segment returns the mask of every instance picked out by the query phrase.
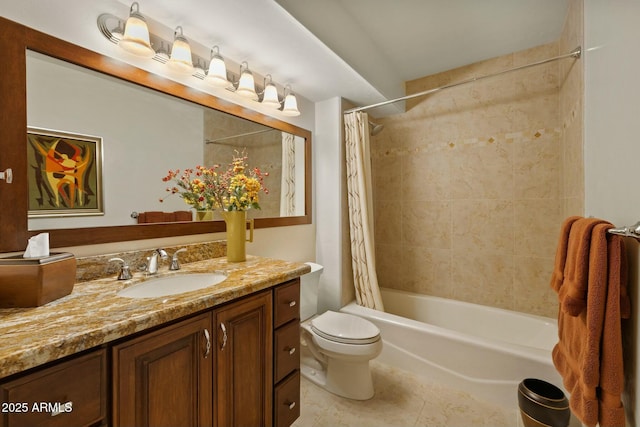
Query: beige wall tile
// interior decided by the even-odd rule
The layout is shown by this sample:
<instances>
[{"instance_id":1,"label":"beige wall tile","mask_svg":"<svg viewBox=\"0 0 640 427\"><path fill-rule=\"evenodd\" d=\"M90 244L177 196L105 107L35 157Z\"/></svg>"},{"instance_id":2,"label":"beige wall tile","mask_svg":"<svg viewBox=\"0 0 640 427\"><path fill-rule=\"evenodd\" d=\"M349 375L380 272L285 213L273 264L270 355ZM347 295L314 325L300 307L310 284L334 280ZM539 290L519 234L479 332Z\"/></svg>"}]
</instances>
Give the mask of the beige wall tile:
<instances>
[{"instance_id":1,"label":"beige wall tile","mask_svg":"<svg viewBox=\"0 0 640 427\"><path fill-rule=\"evenodd\" d=\"M457 145L451 160L451 195L453 199L484 198L496 199L513 197L513 154L511 145L499 142L492 137L479 141L471 141Z\"/></svg>"},{"instance_id":2,"label":"beige wall tile","mask_svg":"<svg viewBox=\"0 0 640 427\"><path fill-rule=\"evenodd\" d=\"M454 200L452 213L453 223L453 230L452 234L453 246L456 253L465 252L471 252L512 255L514 247L514 237L513 204L511 200L478 199Z\"/></svg>"},{"instance_id":3,"label":"beige wall tile","mask_svg":"<svg viewBox=\"0 0 640 427\"><path fill-rule=\"evenodd\" d=\"M377 120L385 124L385 131L372 139L376 208L376 230L379 279L384 286L554 317L557 312L557 302L549 287L559 227L565 216L582 213L584 194L582 155L582 95L583 79L581 67L570 59L510 73L443 91L408 102L406 113ZM560 41L407 82L408 94L553 57L582 43L579 17L570 17ZM581 17L581 12L573 5L569 13Z\"/></svg>"},{"instance_id":4,"label":"beige wall tile","mask_svg":"<svg viewBox=\"0 0 640 427\"><path fill-rule=\"evenodd\" d=\"M560 141L560 132L554 129L549 130L543 129L536 132L520 142L514 144L514 198L536 198L559 199L560 195L559 189L561 180L560 169L562 159Z\"/></svg>"},{"instance_id":5,"label":"beige wall tile","mask_svg":"<svg viewBox=\"0 0 640 427\"><path fill-rule=\"evenodd\" d=\"M557 294L550 288L550 280L553 269L554 258L542 258L524 255L526 256L515 256L514 261L514 310L553 318L557 317L558 310Z\"/></svg>"},{"instance_id":6,"label":"beige wall tile","mask_svg":"<svg viewBox=\"0 0 640 427\"><path fill-rule=\"evenodd\" d=\"M384 153L373 157L372 166L372 184L375 189L374 196L374 201L391 201L400 202L402 199L402 176L401 172L402 162L401 157L392 153L388 154Z\"/></svg>"},{"instance_id":7,"label":"beige wall tile","mask_svg":"<svg viewBox=\"0 0 640 427\"><path fill-rule=\"evenodd\" d=\"M530 199L514 201L515 241L515 255L554 258L555 252L560 225L564 219L562 213L562 206L558 199Z\"/></svg>"},{"instance_id":8,"label":"beige wall tile","mask_svg":"<svg viewBox=\"0 0 640 427\"><path fill-rule=\"evenodd\" d=\"M374 220L375 242L381 244L401 244L402 228L402 211L400 202L394 201L376 201L374 209Z\"/></svg>"},{"instance_id":9,"label":"beige wall tile","mask_svg":"<svg viewBox=\"0 0 640 427\"><path fill-rule=\"evenodd\" d=\"M396 193L401 194L405 200L419 201L432 200L446 200L450 198L451 188L451 167L452 149L448 148L444 149L434 149L430 150L427 148L402 157L401 175L402 179L401 186L395 188ZM402 191L397 191L399 187Z\"/></svg>"},{"instance_id":10,"label":"beige wall tile","mask_svg":"<svg viewBox=\"0 0 640 427\"><path fill-rule=\"evenodd\" d=\"M452 265L452 283L454 284L453 297L459 300L508 309L513 309L513 285L514 265L513 256L507 256L500 254L491 254L478 250L473 252L455 250L453 256L455 261Z\"/></svg>"},{"instance_id":11,"label":"beige wall tile","mask_svg":"<svg viewBox=\"0 0 640 427\"><path fill-rule=\"evenodd\" d=\"M402 222L402 243L408 246L419 246L438 249L451 249L451 243L452 216L451 207L451 202L446 201L415 201L405 202L402 207L401 224Z\"/></svg>"},{"instance_id":12,"label":"beige wall tile","mask_svg":"<svg viewBox=\"0 0 640 427\"><path fill-rule=\"evenodd\" d=\"M413 292L449 298L453 298L455 290L452 286L452 254L451 250L434 249L418 246L403 245L401 257L401 269L399 289L407 290Z\"/></svg>"}]
</instances>

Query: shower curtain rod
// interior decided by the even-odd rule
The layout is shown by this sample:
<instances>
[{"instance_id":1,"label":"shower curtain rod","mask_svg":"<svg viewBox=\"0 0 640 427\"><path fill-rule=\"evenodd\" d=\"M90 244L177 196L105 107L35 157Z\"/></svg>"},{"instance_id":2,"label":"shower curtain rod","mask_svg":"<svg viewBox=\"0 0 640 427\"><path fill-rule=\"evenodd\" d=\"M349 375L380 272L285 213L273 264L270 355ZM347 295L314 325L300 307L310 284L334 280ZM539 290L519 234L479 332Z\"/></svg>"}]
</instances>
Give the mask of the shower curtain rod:
<instances>
[{"instance_id":1,"label":"shower curtain rod","mask_svg":"<svg viewBox=\"0 0 640 427\"><path fill-rule=\"evenodd\" d=\"M249 132L225 137L221 137L216 139L209 140L205 140L205 144L215 143L226 140L248 136L251 136L263 133L278 130L273 128L268 128L270 129L265 129L257 131L253 131Z\"/></svg>"},{"instance_id":2,"label":"shower curtain rod","mask_svg":"<svg viewBox=\"0 0 640 427\"><path fill-rule=\"evenodd\" d=\"M346 113L356 112L370 109L426 95L439 91L488 78L497 76L511 72L524 69L562 59L572 57L576 59L579 59L581 55L581 47L579 46L567 54L566 54L524 65L505 70L491 74L473 78L427 90L398 98L377 103L366 106L353 108L344 111Z\"/></svg>"}]
</instances>

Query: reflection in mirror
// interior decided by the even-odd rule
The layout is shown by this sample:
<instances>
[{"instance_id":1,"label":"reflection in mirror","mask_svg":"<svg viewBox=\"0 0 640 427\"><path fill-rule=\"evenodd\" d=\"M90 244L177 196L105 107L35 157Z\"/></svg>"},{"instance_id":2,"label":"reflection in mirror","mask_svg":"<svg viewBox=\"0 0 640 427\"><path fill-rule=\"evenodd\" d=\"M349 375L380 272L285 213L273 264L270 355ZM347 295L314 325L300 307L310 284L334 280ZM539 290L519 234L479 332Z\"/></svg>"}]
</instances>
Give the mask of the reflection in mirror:
<instances>
[{"instance_id":1,"label":"reflection in mirror","mask_svg":"<svg viewBox=\"0 0 640 427\"><path fill-rule=\"evenodd\" d=\"M212 166L219 163L224 167L230 162L235 151L246 150L249 165L270 173L264 184L271 192L261 200L262 211L250 211L254 218L267 218L305 215L305 139L300 137L114 78L27 50L27 122L29 126L72 133L99 136L103 142L103 166L102 171L104 216L29 218L28 230L127 225L138 223L133 212L162 211L183 211L189 208L179 197L169 197L162 204L158 200L166 195L164 177L169 169L193 168L197 165Z\"/></svg>"},{"instance_id":2,"label":"reflection in mirror","mask_svg":"<svg viewBox=\"0 0 640 427\"><path fill-rule=\"evenodd\" d=\"M248 163L250 167L256 167L270 175L264 181L269 192L260 196L260 210L251 210L247 213L249 218L283 217L304 215L304 154L304 138L251 122L240 120L227 114L214 110L206 110L204 119L205 137L204 164L208 166L221 163L221 159L232 159L236 153L242 153L245 149L249 156Z\"/></svg>"}]
</instances>

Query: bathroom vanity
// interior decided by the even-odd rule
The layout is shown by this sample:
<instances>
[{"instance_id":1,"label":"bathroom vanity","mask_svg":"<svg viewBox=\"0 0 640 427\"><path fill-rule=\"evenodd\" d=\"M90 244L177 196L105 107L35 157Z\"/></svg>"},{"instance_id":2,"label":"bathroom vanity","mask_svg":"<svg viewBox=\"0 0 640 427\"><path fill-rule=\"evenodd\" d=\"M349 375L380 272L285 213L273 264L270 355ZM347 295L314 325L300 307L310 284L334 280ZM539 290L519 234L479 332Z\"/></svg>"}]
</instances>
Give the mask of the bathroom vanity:
<instances>
[{"instance_id":1,"label":"bathroom vanity","mask_svg":"<svg viewBox=\"0 0 640 427\"><path fill-rule=\"evenodd\" d=\"M250 256L246 262L232 264L220 258L186 264L180 274L218 271L227 275L227 279L211 287L176 295L150 298L125 298L116 293L140 279L120 281L110 278L77 283L71 295L38 308L0 310L0 405L0 426L136 425L227 426L240 425L289 426L299 415L300 376L299 365L299 277L310 270L308 265Z\"/></svg>"}]
</instances>

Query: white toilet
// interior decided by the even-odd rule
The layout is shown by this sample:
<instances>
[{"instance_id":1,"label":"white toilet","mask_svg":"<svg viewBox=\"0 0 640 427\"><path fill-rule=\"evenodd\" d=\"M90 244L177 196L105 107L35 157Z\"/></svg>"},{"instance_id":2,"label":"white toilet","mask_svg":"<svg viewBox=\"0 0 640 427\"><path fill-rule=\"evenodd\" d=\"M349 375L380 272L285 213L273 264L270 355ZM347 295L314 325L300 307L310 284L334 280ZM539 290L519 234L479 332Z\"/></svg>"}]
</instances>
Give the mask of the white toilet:
<instances>
[{"instance_id":1,"label":"white toilet","mask_svg":"<svg viewBox=\"0 0 640 427\"><path fill-rule=\"evenodd\" d=\"M382 350L382 342L379 329L368 320L349 314L331 311L317 315L318 288L319 278L324 267L313 263L306 263L312 267L311 272L301 277L301 371L305 377L316 384L337 395L351 399L362 400L370 399L374 394L372 378L368 362L379 355Z\"/></svg>"}]
</instances>

